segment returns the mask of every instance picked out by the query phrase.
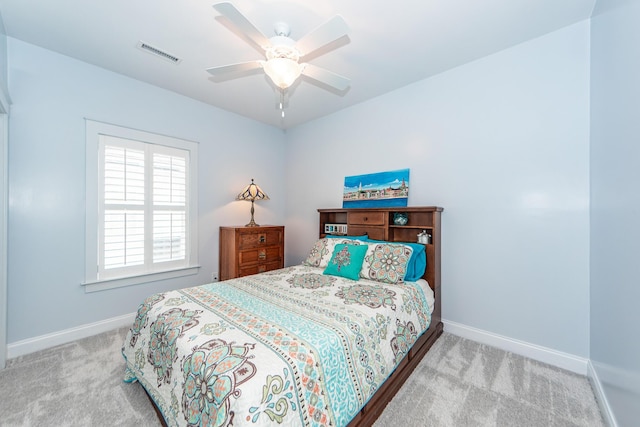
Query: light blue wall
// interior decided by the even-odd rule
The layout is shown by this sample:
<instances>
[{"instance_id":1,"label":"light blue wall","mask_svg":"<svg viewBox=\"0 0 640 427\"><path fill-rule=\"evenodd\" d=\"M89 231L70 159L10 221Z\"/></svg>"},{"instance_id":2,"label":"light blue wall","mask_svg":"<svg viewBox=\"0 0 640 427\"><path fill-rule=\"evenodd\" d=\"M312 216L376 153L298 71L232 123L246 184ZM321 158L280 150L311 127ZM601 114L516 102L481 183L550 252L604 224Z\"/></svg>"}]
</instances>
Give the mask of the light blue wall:
<instances>
[{"instance_id":1,"label":"light blue wall","mask_svg":"<svg viewBox=\"0 0 640 427\"><path fill-rule=\"evenodd\" d=\"M7 355L6 346L7 338L7 267L6 263L7 259L6 255L7 251L7 210L8 176L7 172L8 158L7 123L6 114L0 115L0 369L4 369ZM0 17L0 113L5 113L9 111L8 98L6 86L7 64L7 40L1 14Z\"/></svg>"},{"instance_id":2,"label":"light blue wall","mask_svg":"<svg viewBox=\"0 0 640 427\"><path fill-rule=\"evenodd\" d=\"M245 224L249 218L249 204L234 201L235 195L254 177L272 199L256 206L256 215L263 223L283 223L285 215L285 145L283 132L193 100L10 38L9 43L9 87L13 102L10 120L9 164L8 343L15 342L134 312L142 299L154 292L210 281L211 272L218 270L218 226ZM85 174L85 118L101 121L199 142L199 236L200 274L186 278L86 294L80 284L84 280ZM173 66L160 60L158 66Z\"/></svg>"},{"instance_id":3,"label":"light blue wall","mask_svg":"<svg viewBox=\"0 0 640 427\"><path fill-rule=\"evenodd\" d=\"M0 89L1 95L5 100L9 99L8 93L7 78L8 63L7 52L7 39L3 21L0 14Z\"/></svg>"},{"instance_id":4,"label":"light blue wall","mask_svg":"<svg viewBox=\"0 0 640 427\"><path fill-rule=\"evenodd\" d=\"M447 320L578 356L589 357L589 22L579 23L288 131L287 161L289 178L287 248L290 259L300 261L317 237L317 207L340 207L343 176L410 167L410 205L443 205L443 240L442 271L443 317Z\"/></svg>"},{"instance_id":5,"label":"light blue wall","mask_svg":"<svg viewBox=\"0 0 640 427\"><path fill-rule=\"evenodd\" d=\"M640 184L640 0L606 1L599 0L592 21L592 61L591 182L591 360L619 426L636 426L640 417L640 316L638 305L640 301Z\"/></svg>"}]
</instances>

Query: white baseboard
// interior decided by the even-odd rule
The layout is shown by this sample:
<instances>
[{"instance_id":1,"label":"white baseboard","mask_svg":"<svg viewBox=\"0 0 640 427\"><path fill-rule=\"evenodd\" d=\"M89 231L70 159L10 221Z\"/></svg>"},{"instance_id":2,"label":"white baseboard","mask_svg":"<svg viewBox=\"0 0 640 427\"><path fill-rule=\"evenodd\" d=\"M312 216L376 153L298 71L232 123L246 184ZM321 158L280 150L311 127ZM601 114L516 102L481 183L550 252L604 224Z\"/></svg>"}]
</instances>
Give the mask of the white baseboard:
<instances>
[{"instance_id":1,"label":"white baseboard","mask_svg":"<svg viewBox=\"0 0 640 427\"><path fill-rule=\"evenodd\" d=\"M87 324L72 328L8 344L7 349L7 355L8 359L17 357L63 344L105 332L122 327L129 326L133 323L136 313L132 313L120 316L93 323Z\"/></svg>"},{"instance_id":2,"label":"white baseboard","mask_svg":"<svg viewBox=\"0 0 640 427\"><path fill-rule=\"evenodd\" d=\"M596 370L591 361L588 361L588 373L587 375L594 391L595 396L606 424L611 427L617 427L618 425L607 398Z\"/></svg>"},{"instance_id":3,"label":"white baseboard","mask_svg":"<svg viewBox=\"0 0 640 427\"><path fill-rule=\"evenodd\" d=\"M454 322L443 319L444 329L445 331L455 335L498 348L542 362L586 376L587 372L588 359L518 340L496 334Z\"/></svg>"}]
</instances>

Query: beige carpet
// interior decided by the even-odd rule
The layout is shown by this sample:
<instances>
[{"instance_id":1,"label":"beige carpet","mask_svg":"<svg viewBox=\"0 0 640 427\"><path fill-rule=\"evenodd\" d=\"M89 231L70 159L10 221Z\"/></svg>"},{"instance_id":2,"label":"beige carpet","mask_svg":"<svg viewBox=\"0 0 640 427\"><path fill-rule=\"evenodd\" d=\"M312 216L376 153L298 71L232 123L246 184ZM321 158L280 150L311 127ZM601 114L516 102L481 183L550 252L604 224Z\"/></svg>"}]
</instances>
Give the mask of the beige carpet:
<instances>
[{"instance_id":1,"label":"beige carpet","mask_svg":"<svg viewBox=\"0 0 640 427\"><path fill-rule=\"evenodd\" d=\"M376 423L375 427L398 426L541 426L605 426L591 386L586 377L450 334L445 333L434 345Z\"/></svg>"},{"instance_id":2,"label":"beige carpet","mask_svg":"<svg viewBox=\"0 0 640 427\"><path fill-rule=\"evenodd\" d=\"M584 377L445 333L437 342L376 423L376 427L425 426L604 426L589 381ZM120 350L127 329L120 329L33 354L10 360L6 369L0 372L0 426L160 426L155 413L140 385L123 383L124 362Z\"/></svg>"}]
</instances>

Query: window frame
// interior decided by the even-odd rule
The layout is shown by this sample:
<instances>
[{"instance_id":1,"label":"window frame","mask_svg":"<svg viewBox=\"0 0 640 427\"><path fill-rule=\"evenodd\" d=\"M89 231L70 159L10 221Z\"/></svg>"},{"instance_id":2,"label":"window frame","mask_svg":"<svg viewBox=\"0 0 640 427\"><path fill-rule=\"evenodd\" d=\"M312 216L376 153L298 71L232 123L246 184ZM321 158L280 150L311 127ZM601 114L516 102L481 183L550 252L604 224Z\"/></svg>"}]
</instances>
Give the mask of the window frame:
<instances>
[{"instance_id":1,"label":"window frame","mask_svg":"<svg viewBox=\"0 0 640 427\"><path fill-rule=\"evenodd\" d=\"M197 184L198 170L198 143L182 139L86 119L86 189L85 258L85 279L82 284L87 292L92 292L197 274L199 269L198 260L198 211L197 202L198 188ZM177 267L171 262L166 263L167 268L157 271L141 271L135 268L131 274L117 277L99 277L98 266L101 256L100 239L99 235L103 225L99 223L100 211L104 205L101 199L102 192L99 187L102 161L100 151L101 135L129 140L138 143L155 145L155 152L164 151L164 147L179 149L188 151L188 185L187 206L188 240L186 250L187 264Z\"/></svg>"}]
</instances>

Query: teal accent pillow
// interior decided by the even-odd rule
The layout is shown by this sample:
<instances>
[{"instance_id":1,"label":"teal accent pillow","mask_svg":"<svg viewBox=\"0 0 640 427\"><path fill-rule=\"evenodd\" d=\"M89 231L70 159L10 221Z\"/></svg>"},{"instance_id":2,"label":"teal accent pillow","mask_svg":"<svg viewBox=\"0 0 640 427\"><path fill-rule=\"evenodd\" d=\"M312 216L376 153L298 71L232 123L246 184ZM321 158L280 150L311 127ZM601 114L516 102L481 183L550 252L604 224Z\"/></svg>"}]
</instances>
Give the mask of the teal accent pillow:
<instances>
[{"instance_id":1,"label":"teal accent pillow","mask_svg":"<svg viewBox=\"0 0 640 427\"><path fill-rule=\"evenodd\" d=\"M367 245L336 244L331 258L323 274L344 277L353 280L359 280L360 271L368 248Z\"/></svg>"}]
</instances>

